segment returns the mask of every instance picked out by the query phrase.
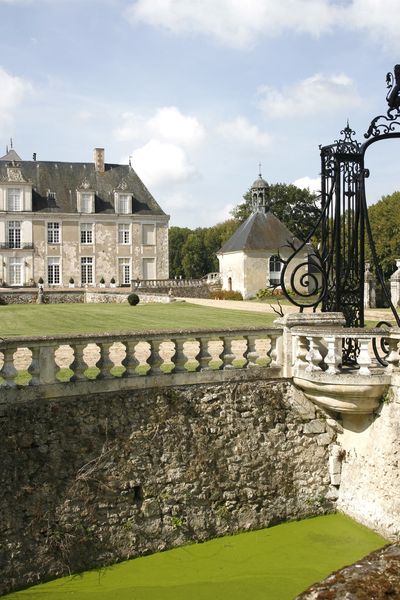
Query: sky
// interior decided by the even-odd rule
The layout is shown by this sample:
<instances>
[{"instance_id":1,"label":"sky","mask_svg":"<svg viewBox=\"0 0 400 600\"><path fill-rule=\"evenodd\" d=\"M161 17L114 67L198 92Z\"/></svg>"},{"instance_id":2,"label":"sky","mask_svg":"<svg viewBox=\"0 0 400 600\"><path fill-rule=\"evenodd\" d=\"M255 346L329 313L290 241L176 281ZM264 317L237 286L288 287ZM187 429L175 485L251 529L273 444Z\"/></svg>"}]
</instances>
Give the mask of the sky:
<instances>
[{"instance_id":1,"label":"sky","mask_svg":"<svg viewBox=\"0 0 400 600\"><path fill-rule=\"evenodd\" d=\"M385 76L400 59L400 0L0 0L0 156L11 138L20 158L30 160L35 151L38 160L92 162L94 147L105 147L106 162L127 164L128 160L171 220L169 224L194 228L212 225L225 220L258 175L260 162L263 177L270 183L292 183L318 191L320 166L319 147L337 140L348 119L360 142L372 118L387 111ZM400 139L377 143L367 151L366 164L371 173L366 187L369 204L400 188Z\"/></svg>"}]
</instances>

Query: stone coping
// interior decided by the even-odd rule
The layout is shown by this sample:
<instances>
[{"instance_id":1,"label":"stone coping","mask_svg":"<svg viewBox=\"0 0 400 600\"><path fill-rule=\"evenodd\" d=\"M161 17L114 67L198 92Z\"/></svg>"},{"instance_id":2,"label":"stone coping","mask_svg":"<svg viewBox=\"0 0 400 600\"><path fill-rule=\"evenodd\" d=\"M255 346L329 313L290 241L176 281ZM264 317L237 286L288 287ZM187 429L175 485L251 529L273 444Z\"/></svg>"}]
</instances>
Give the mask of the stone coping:
<instances>
[{"instance_id":1,"label":"stone coping","mask_svg":"<svg viewBox=\"0 0 400 600\"><path fill-rule=\"evenodd\" d=\"M125 331L98 333L66 334L60 334L49 336L9 336L0 338L0 347L4 344L28 342L30 343L55 342L78 340L86 340L89 342L93 340L108 339L112 338L115 341L122 341L126 338L135 338L139 339L148 338L183 336L195 335L198 336L222 336L234 334L239 338L247 334L258 333L262 333L267 335L274 334L278 335L282 333L282 327L273 325L268 327L256 326L248 326L244 329L240 329L232 327L228 328L204 328L147 330L139 332L135 331Z\"/></svg>"}]
</instances>

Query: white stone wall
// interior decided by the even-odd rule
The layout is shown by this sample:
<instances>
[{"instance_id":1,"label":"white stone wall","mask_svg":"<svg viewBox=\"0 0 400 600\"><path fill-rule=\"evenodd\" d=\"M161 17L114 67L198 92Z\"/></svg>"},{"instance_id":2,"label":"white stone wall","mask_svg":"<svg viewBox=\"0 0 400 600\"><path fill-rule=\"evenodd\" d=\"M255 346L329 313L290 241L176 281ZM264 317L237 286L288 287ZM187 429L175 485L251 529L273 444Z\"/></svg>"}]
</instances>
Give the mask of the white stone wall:
<instances>
[{"instance_id":1,"label":"white stone wall","mask_svg":"<svg viewBox=\"0 0 400 600\"><path fill-rule=\"evenodd\" d=\"M400 533L400 379L390 390L377 415L367 416L346 416L343 420L343 433L339 435L338 440L343 450L343 456L338 504L338 508L358 521L379 532L390 539L397 539Z\"/></svg>"},{"instance_id":2,"label":"white stone wall","mask_svg":"<svg viewBox=\"0 0 400 600\"><path fill-rule=\"evenodd\" d=\"M279 253L276 251L262 251L254 252L233 252L218 255L219 266L222 282L222 290L229 290L229 276L232 280L232 290L241 292L244 299L254 298L258 291L269 286L269 261L271 256ZM290 288L290 278L291 274L296 267L305 261L307 262L307 254L305 251L294 259L288 269L285 281L288 288ZM280 248L280 255L284 260L291 254L291 250L284 248ZM307 265L304 268L298 271L296 280L299 280L299 276L307 272Z\"/></svg>"}]
</instances>

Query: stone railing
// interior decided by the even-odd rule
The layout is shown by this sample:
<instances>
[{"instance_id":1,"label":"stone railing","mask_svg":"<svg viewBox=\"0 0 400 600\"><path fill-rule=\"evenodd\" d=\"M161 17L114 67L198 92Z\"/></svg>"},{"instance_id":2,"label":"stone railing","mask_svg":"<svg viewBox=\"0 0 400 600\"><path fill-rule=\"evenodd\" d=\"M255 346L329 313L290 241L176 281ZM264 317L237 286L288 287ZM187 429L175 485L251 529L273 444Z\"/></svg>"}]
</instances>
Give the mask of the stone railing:
<instances>
[{"instance_id":1,"label":"stone railing","mask_svg":"<svg viewBox=\"0 0 400 600\"><path fill-rule=\"evenodd\" d=\"M96 393L124 389L237 380L242 381L257 378L289 378L317 405L336 412L367 413L374 411L396 373L400 380L399 328L384 332L380 329L345 329L334 324L329 325L329 315L290 315L274 327L262 328L203 330L199 329L183 332L170 331L131 333L3 339L0 343L0 397L14 397L21 393L37 397L38 391L46 397ZM375 356L374 348L380 348L384 340L385 360L382 365ZM343 360L343 348L352 360Z\"/></svg>"},{"instance_id":2,"label":"stone railing","mask_svg":"<svg viewBox=\"0 0 400 600\"><path fill-rule=\"evenodd\" d=\"M134 289L145 287L143 288L163 288L168 287L168 288L191 287L195 288L198 287L206 286L208 282L206 279L150 279L146 280L131 280L131 288Z\"/></svg>"},{"instance_id":3,"label":"stone railing","mask_svg":"<svg viewBox=\"0 0 400 600\"><path fill-rule=\"evenodd\" d=\"M181 333L175 331L96 335L10 338L0 341L0 389L7 393L23 391L35 395L39 387L48 398L83 393L97 393L109 390L165 385L221 381L228 379L253 377L262 371L264 377L280 377L282 366L281 340L283 328L271 327L240 330L193 330ZM254 375L246 375L252 370Z\"/></svg>"},{"instance_id":4,"label":"stone railing","mask_svg":"<svg viewBox=\"0 0 400 600\"><path fill-rule=\"evenodd\" d=\"M379 329L354 329L334 328L314 330L305 326L291 329L293 353L292 371L294 383L303 390L307 397L317 404L336 412L361 413L369 413L376 409L381 398L391 383L392 374L399 372L400 355L398 347L400 339L400 330L383 331Z\"/></svg>"}]
</instances>

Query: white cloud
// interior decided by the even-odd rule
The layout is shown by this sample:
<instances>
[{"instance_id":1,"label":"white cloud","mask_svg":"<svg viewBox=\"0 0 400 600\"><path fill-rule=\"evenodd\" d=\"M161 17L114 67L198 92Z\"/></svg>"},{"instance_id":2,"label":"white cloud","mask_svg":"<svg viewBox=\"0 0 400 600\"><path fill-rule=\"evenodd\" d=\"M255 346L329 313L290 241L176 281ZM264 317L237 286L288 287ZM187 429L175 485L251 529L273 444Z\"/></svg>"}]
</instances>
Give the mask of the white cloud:
<instances>
[{"instance_id":1,"label":"white cloud","mask_svg":"<svg viewBox=\"0 0 400 600\"><path fill-rule=\"evenodd\" d=\"M196 117L182 114L177 107L171 106L158 108L153 115L149 118L133 113L125 113L123 116L123 125L114 131L115 137L121 141L129 141L137 139L145 139L152 138L187 146L192 146L202 141L205 136L205 129Z\"/></svg>"},{"instance_id":2,"label":"white cloud","mask_svg":"<svg viewBox=\"0 0 400 600\"><path fill-rule=\"evenodd\" d=\"M284 117L291 116L295 117L333 111L343 107L349 108L359 106L362 101L352 80L346 74L341 74L328 76L318 73L290 86L285 87L280 90L269 86L260 87L258 91L259 97L259 106L268 117Z\"/></svg>"},{"instance_id":3,"label":"white cloud","mask_svg":"<svg viewBox=\"0 0 400 600\"><path fill-rule=\"evenodd\" d=\"M225 45L240 48L252 46L262 36L275 37L285 32L304 33L314 37L326 34L336 29L363 30L381 45L392 49L400 47L400 39L398 33L400 25L400 14L398 0L248 0L195 0L135 0L128 8L125 15L132 24L142 23L169 31L175 34L201 34L212 38Z\"/></svg>"},{"instance_id":4,"label":"white cloud","mask_svg":"<svg viewBox=\"0 0 400 600\"><path fill-rule=\"evenodd\" d=\"M215 211L214 215L213 222L218 223L219 223L232 218L231 211L236 207L232 204L227 204L220 208Z\"/></svg>"},{"instance_id":5,"label":"white cloud","mask_svg":"<svg viewBox=\"0 0 400 600\"><path fill-rule=\"evenodd\" d=\"M23 100L26 94L30 93L33 89L30 83L23 79L10 74L0 66L0 128L4 130L11 125L13 117L18 106Z\"/></svg>"},{"instance_id":6,"label":"white cloud","mask_svg":"<svg viewBox=\"0 0 400 600\"><path fill-rule=\"evenodd\" d=\"M176 145L155 140L151 140L143 146L131 152L132 160L132 166L147 186L158 186L184 182L196 175L195 169L189 161L187 156L183 149Z\"/></svg>"},{"instance_id":7,"label":"white cloud","mask_svg":"<svg viewBox=\"0 0 400 600\"><path fill-rule=\"evenodd\" d=\"M311 178L307 176L294 180L293 185L294 185L301 189L309 189L311 193L312 192L319 193L321 189L321 179L319 178Z\"/></svg>"},{"instance_id":8,"label":"white cloud","mask_svg":"<svg viewBox=\"0 0 400 600\"><path fill-rule=\"evenodd\" d=\"M355 30L360 30L365 32L380 45L391 50L391 55L394 50L400 49L400 40L399 36L400 22L400 17L399 4L398 0L352 0L346 9L343 25Z\"/></svg>"},{"instance_id":9,"label":"white cloud","mask_svg":"<svg viewBox=\"0 0 400 600\"><path fill-rule=\"evenodd\" d=\"M183 115L177 108L172 106L158 109L155 115L149 120L147 124L150 131L154 136L162 139L175 142L184 145L193 145L203 140L205 135L204 128L195 117Z\"/></svg>"},{"instance_id":10,"label":"white cloud","mask_svg":"<svg viewBox=\"0 0 400 600\"><path fill-rule=\"evenodd\" d=\"M207 35L224 44L236 47L244 47L253 44L257 36L264 35L276 36L284 31L292 31L305 32L315 36L331 29L342 9L336 4L327 0L246 0L217 0L197 0L193 2L186 0L137 0L127 10L127 17L133 23L143 23L168 30L174 33L199 33Z\"/></svg>"},{"instance_id":11,"label":"white cloud","mask_svg":"<svg viewBox=\"0 0 400 600\"><path fill-rule=\"evenodd\" d=\"M238 117L235 119L228 122L221 123L217 129L218 132L225 138L234 142L238 142L264 147L270 145L271 141L271 136L265 132L261 131L257 126L252 124L244 117Z\"/></svg>"}]
</instances>

